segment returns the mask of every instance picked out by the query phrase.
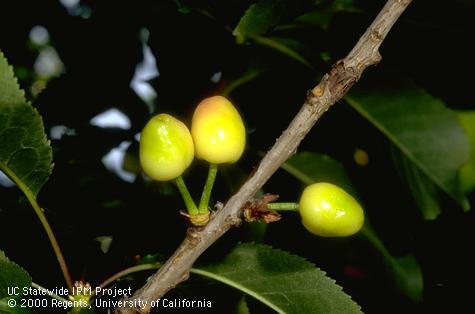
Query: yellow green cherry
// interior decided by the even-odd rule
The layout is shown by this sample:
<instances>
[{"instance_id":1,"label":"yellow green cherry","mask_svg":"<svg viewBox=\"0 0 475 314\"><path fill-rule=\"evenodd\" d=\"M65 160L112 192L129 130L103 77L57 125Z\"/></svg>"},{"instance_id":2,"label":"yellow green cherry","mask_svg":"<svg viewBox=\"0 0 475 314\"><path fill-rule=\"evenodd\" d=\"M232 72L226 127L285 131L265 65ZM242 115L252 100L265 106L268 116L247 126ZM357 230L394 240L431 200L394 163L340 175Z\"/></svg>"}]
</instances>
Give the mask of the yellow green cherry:
<instances>
[{"instance_id":1,"label":"yellow green cherry","mask_svg":"<svg viewBox=\"0 0 475 314\"><path fill-rule=\"evenodd\" d=\"M363 225L364 221L364 213L362 208L358 202L349 194L338 186L328 183L314 183L306 187L301 196L299 204L299 210L304 227L310 232L316 235L324 237L343 237L352 235L359 231Z\"/></svg>"},{"instance_id":2,"label":"yellow green cherry","mask_svg":"<svg viewBox=\"0 0 475 314\"><path fill-rule=\"evenodd\" d=\"M198 158L202 159L214 164L233 163L237 161L243 153L246 143L246 133L243 121L239 113L232 103L226 98L222 96L214 96L205 99L199 103L193 114L191 132L195 147L195 153Z\"/></svg>"},{"instance_id":3,"label":"yellow green cherry","mask_svg":"<svg viewBox=\"0 0 475 314\"><path fill-rule=\"evenodd\" d=\"M153 179L159 181L165 181L174 179L181 175L190 165L194 157L194 149L193 140L189 130L184 123L168 114L158 114L150 119L150 120L145 126L140 137L140 161L143 169L146 174Z\"/></svg>"}]
</instances>

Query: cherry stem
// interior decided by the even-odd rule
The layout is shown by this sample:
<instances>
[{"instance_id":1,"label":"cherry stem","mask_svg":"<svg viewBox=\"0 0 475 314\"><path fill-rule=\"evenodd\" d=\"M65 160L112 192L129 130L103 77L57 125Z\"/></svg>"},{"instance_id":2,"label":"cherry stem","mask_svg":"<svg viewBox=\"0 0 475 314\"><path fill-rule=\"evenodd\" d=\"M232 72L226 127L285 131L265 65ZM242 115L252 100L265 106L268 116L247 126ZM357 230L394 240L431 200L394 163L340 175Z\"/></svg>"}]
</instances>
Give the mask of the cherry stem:
<instances>
[{"instance_id":1,"label":"cherry stem","mask_svg":"<svg viewBox=\"0 0 475 314\"><path fill-rule=\"evenodd\" d=\"M200 200L198 212L201 214L205 214L209 212L208 206L209 204L210 197L218 170L218 166L217 164L211 163L209 167L209 169L207 179Z\"/></svg>"},{"instance_id":2,"label":"cherry stem","mask_svg":"<svg viewBox=\"0 0 475 314\"><path fill-rule=\"evenodd\" d=\"M186 207L189 215L197 215L199 212L197 207L191 196L182 176L178 176L175 181L178 189L182 197Z\"/></svg>"},{"instance_id":3,"label":"cherry stem","mask_svg":"<svg viewBox=\"0 0 475 314\"><path fill-rule=\"evenodd\" d=\"M294 202L275 202L271 203L268 203L267 206L270 209L278 211L299 211L299 204Z\"/></svg>"}]
</instances>

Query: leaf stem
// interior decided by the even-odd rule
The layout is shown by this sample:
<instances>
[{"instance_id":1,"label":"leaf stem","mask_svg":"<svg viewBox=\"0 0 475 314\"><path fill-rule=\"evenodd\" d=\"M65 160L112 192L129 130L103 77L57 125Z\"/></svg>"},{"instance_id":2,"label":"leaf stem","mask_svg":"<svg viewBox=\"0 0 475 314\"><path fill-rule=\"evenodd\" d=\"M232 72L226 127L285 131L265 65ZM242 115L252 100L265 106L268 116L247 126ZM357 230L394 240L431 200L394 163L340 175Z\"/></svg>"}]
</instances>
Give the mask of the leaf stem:
<instances>
[{"instance_id":1,"label":"leaf stem","mask_svg":"<svg viewBox=\"0 0 475 314\"><path fill-rule=\"evenodd\" d=\"M200 201L198 210L200 214L204 214L208 213L208 206L211 193L214 183L218 169L218 168L217 164L211 163L209 167L209 169L207 178L202 194Z\"/></svg>"},{"instance_id":2,"label":"leaf stem","mask_svg":"<svg viewBox=\"0 0 475 314\"><path fill-rule=\"evenodd\" d=\"M32 206L44 229L52 246L66 283L69 290L72 291L73 285L73 281L62 252L58 242L50 225L45 215L43 209L39 205L34 194L9 167L7 167L0 162L0 169L13 180L16 184L22 191Z\"/></svg>"},{"instance_id":3,"label":"leaf stem","mask_svg":"<svg viewBox=\"0 0 475 314\"><path fill-rule=\"evenodd\" d=\"M189 192L184 181L182 176L178 176L175 181L179 191L182 197L186 207L189 214L190 215L196 215L199 213L198 209Z\"/></svg>"},{"instance_id":4,"label":"leaf stem","mask_svg":"<svg viewBox=\"0 0 475 314\"><path fill-rule=\"evenodd\" d=\"M393 257L389 252L381 240L376 234L374 230L372 229L368 223L365 223L360 232L366 239L381 255L389 264L393 263L394 258Z\"/></svg>"},{"instance_id":5,"label":"leaf stem","mask_svg":"<svg viewBox=\"0 0 475 314\"><path fill-rule=\"evenodd\" d=\"M270 209L278 211L294 211L298 212L299 210L299 204L294 202L275 202L271 203L268 203L267 206Z\"/></svg>"},{"instance_id":6,"label":"leaf stem","mask_svg":"<svg viewBox=\"0 0 475 314\"><path fill-rule=\"evenodd\" d=\"M152 270L157 269L161 267L161 263L152 263L148 264L143 264L130 267L116 273L105 280L97 287L103 288L107 287L107 286L121 278L136 272L148 270Z\"/></svg>"}]
</instances>

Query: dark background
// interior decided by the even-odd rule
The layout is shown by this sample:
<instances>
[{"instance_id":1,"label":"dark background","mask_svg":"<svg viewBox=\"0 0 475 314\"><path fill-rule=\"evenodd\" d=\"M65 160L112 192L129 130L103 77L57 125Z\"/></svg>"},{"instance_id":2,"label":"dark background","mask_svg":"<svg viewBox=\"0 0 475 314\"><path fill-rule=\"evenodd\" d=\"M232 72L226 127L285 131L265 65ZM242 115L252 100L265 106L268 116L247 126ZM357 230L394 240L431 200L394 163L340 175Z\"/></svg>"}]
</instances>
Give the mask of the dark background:
<instances>
[{"instance_id":1,"label":"dark background","mask_svg":"<svg viewBox=\"0 0 475 314\"><path fill-rule=\"evenodd\" d=\"M355 1L364 12L336 14L327 32L315 27L292 34L308 46L308 56L315 68L311 70L277 52L254 45L238 45L230 32L250 3L246 1L199 1L193 6L213 13L213 19L198 9L180 13L175 1L80 1L90 14L89 18L71 15L59 1L18 1L1 2L0 47L16 71L21 83L42 115L47 133L52 126L63 125L75 130L75 134L53 141L54 172L38 196L56 232L74 277L96 284L115 272L133 264L136 258L148 254L170 255L183 238L186 226L178 212L183 206L172 185L147 182L139 175L133 183L125 182L104 167L101 158L124 141L132 141L128 153L132 166L138 145L134 137L150 117L147 106L129 86L136 64L142 60L141 28L150 31L149 44L156 59L160 76L150 82L157 92L156 111L172 113L189 123L193 108L202 97L218 93L250 63L259 61L268 72L230 94L250 129L246 156L236 165L221 171L213 196L223 202L260 160L257 152L266 150L285 127L304 99L306 90L312 87L329 64L319 58L320 52L328 52L333 61L346 55L385 1ZM376 252L358 236L348 239L321 239L306 233L294 214L286 214L283 220L270 226L262 241L307 258L332 276L368 313L463 312L470 302L474 260L472 256L475 228L473 212L465 214L454 204L446 200L442 216L434 221L425 222L391 161L390 144L379 132L342 101L327 113L304 141L300 149L325 153L342 162L359 192L375 228L393 255L414 254L421 265L425 279L424 300L418 305L397 292ZM390 72L407 76L452 108L461 109L473 108L473 17L475 2L415 0L391 32L381 49L383 63L365 73L365 80ZM32 274L34 281L48 287L58 286L62 281L52 249L31 208L17 188L0 187L0 248ZM47 88L36 97L28 91L36 78L32 67L39 52L29 42L29 32L37 24L48 29L51 43L64 65L63 74L48 81ZM212 299L215 313L232 313L240 294L230 289L194 276L171 293L180 297ZM203 256L201 261L218 259L238 241L257 241L247 226L228 233ZM296 200L301 190L300 183L281 170L266 184L265 191L280 194L283 200ZM128 116L132 127L127 130L91 126L89 119L110 108L117 108ZM206 174L206 164L196 160L185 177L194 195L198 196ZM354 148L363 148L371 156L369 165L361 168L353 160ZM113 241L108 254L102 253L94 237L112 235ZM142 274L127 286L140 287L148 274ZM269 311L250 299L253 314ZM223 78L218 85L209 80L215 72L223 72ZM358 269L360 276L348 276L348 266ZM295 1L295 11L299 10L305 1Z\"/></svg>"}]
</instances>

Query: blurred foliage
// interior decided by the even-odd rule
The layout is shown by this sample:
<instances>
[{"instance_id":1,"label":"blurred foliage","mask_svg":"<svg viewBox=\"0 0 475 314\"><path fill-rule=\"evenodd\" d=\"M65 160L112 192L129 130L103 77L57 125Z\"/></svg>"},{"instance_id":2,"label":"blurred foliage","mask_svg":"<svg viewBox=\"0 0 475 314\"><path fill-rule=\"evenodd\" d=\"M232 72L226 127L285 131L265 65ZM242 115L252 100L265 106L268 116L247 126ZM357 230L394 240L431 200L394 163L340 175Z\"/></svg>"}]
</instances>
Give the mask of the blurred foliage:
<instances>
[{"instance_id":1,"label":"blurred foliage","mask_svg":"<svg viewBox=\"0 0 475 314\"><path fill-rule=\"evenodd\" d=\"M53 148L54 170L38 197L57 233L75 278L82 278L95 284L147 254L169 255L185 235L185 225L177 210L184 208L171 185L154 183L141 175L137 162L137 135L150 116L150 109L177 115L189 124L194 106L206 95L228 93L243 115L250 135L246 157L235 166L222 169L212 198L223 202L239 186L261 157L254 152L267 150L302 104L306 90L312 87L331 65L349 51L385 2L364 0L189 1L183 0L98 1L84 0L64 7L65 1L17 1L2 2L2 11L18 19L0 19L0 48L14 69L27 98L41 114ZM285 213L282 220L265 228L244 226L227 234L201 257L201 263L221 260L239 240L252 238L301 256L327 272L368 313L380 313L465 311L470 302L474 259L469 253L475 234L474 212L462 210L474 205L473 178L473 107L472 82L474 47L467 42L474 34L473 1L414 1L395 26L381 48L383 60L377 67L368 70L349 96L326 113L303 142L300 151L321 152L315 160L307 153L294 157L303 159L303 176L329 169L322 179L349 182L363 204L376 238L321 239L307 233L301 226L297 214ZM57 286L61 281L60 271L44 271L57 263L48 242L23 196L0 176L0 248L45 286ZM171 292L169 297L205 298L213 300L213 313L235 312L243 294L195 276ZM282 201L296 200L303 187L286 165L263 187L265 192L279 194ZM144 75L142 88L157 93L147 101L130 87L136 70L150 55L154 56L159 75ZM129 127L91 125L91 119L115 107L129 120ZM206 176L206 165L197 160L185 176L196 199ZM271 310L251 298L245 298L250 313L267 313ZM47 30L48 40L36 45L31 32L38 25ZM367 153L367 162L358 163L353 156L356 150ZM139 288L147 277L143 275L125 283ZM51 60L52 67L38 67L39 60ZM112 167L105 157L112 154L119 163ZM105 250L104 242L97 239L113 239ZM31 258L34 249L41 253L40 258ZM54 59L40 59L41 52L48 55ZM420 272L424 279L421 293Z\"/></svg>"},{"instance_id":2,"label":"blurred foliage","mask_svg":"<svg viewBox=\"0 0 475 314\"><path fill-rule=\"evenodd\" d=\"M349 96L345 97L346 101L385 135L401 153L401 158L407 158L408 167L414 166L414 171L420 171L426 182L418 182L421 187L432 183L436 185L460 204L464 209L468 210L470 206L461 189L458 178L458 172L462 165L468 161L469 147L468 140L453 111L445 107L443 103L410 83L402 83L395 79L388 79L388 75L379 79L379 85L374 84L369 88L361 85L350 92ZM427 197L427 193L412 187L411 191L416 200L420 197ZM417 201L423 212L428 202ZM411 176L407 178L410 186L413 187ZM436 215L427 215L426 218L435 219Z\"/></svg>"},{"instance_id":3,"label":"blurred foliage","mask_svg":"<svg viewBox=\"0 0 475 314\"><path fill-rule=\"evenodd\" d=\"M470 157L460 170L460 182L462 190L466 193L472 192L475 187L475 111L462 111L457 113L459 120L467 135L470 143Z\"/></svg>"}]
</instances>

